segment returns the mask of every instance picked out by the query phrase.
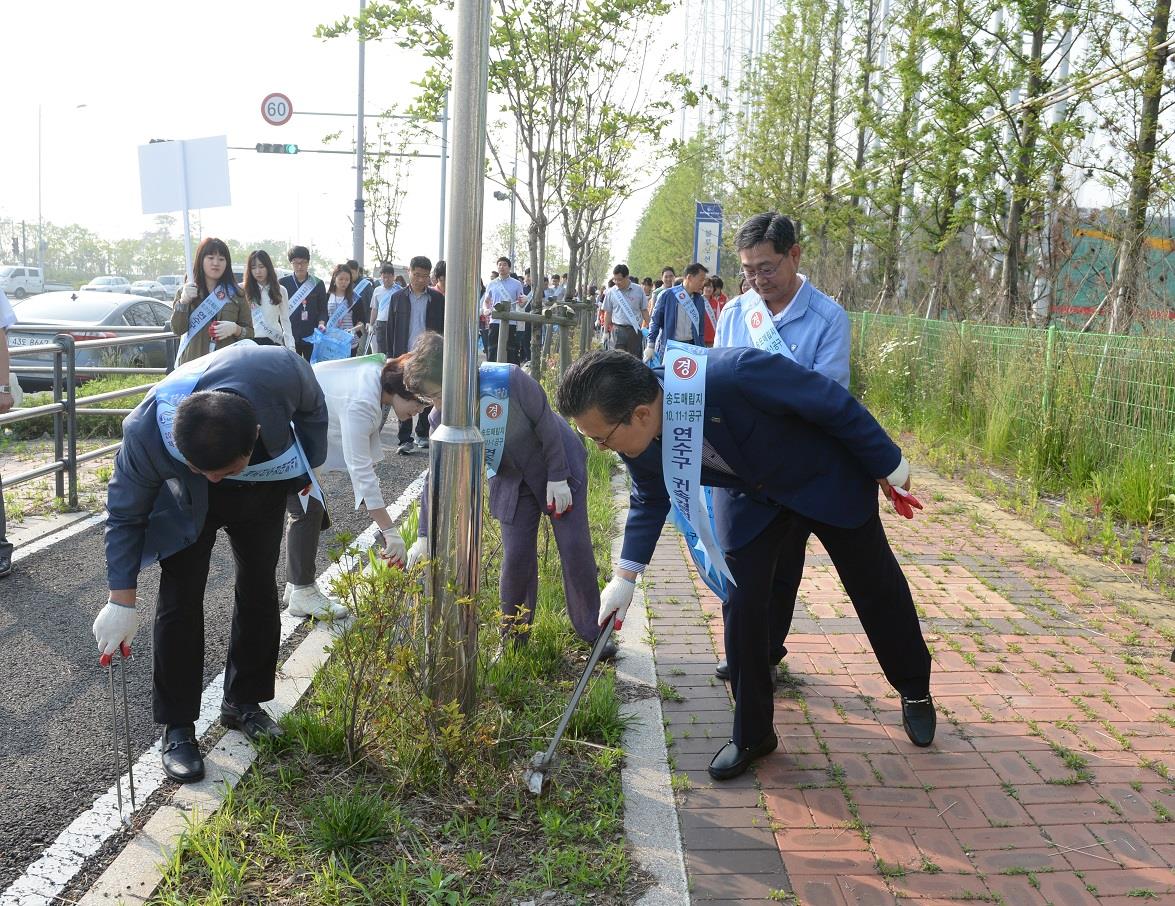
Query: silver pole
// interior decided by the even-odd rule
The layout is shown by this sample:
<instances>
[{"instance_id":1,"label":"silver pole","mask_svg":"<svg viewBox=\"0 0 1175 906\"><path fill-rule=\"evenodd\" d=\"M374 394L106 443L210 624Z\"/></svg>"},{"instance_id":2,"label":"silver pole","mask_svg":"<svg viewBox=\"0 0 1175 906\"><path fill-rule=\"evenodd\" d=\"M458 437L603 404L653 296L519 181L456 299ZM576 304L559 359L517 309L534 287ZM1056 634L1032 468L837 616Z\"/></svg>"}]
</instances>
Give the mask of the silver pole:
<instances>
[{"instance_id":1,"label":"silver pole","mask_svg":"<svg viewBox=\"0 0 1175 906\"><path fill-rule=\"evenodd\" d=\"M42 205L42 173L43 167L42 144L42 105L38 103L38 176L37 191L38 203L37 264L42 282L42 289L47 281L44 269L44 251Z\"/></svg>"},{"instance_id":2,"label":"silver pole","mask_svg":"<svg viewBox=\"0 0 1175 906\"><path fill-rule=\"evenodd\" d=\"M365 65L365 43L360 32L359 45L358 93L356 137L356 193L353 223L353 246L352 257L358 262L359 266L363 267L364 229L364 87ZM361 17L365 8L366 0L360 0L359 6Z\"/></svg>"},{"instance_id":3,"label":"silver pole","mask_svg":"<svg viewBox=\"0 0 1175 906\"><path fill-rule=\"evenodd\" d=\"M448 233L448 291L444 327L445 376L442 386L442 421L430 438L430 522L428 534L433 550L428 626L425 654L426 682L431 698L439 703L457 700L465 713L472 713L476 695L477 632L475 602L480 580L480 532L484 445L475 417L477 299L483 207L490 11L489 0L457 0L453 68L454 145Z\"/></svg>"},{"instance_id":4,"label":"silver pole","mask_svg":"<svg viewBox=\"0 0 1175 906\"><path fill-rule=\"evenodd\" d=\"M446 210L446 191L448 147L449 103L449 91L446 89L442 117L442 127L440 157L440 194L439 235L439 245L438 260L443 260L445 256Z\"/></svg>"}]
</instances>

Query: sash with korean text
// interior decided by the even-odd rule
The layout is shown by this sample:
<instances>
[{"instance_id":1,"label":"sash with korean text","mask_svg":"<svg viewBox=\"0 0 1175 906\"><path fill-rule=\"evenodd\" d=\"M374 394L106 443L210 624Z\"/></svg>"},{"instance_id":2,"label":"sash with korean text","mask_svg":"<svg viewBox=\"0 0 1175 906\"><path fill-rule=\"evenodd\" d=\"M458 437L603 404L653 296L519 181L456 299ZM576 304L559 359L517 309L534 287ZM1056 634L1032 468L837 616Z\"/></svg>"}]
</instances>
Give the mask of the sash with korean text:
<instances>
[{"instance_id":1,"label":"sash with korean text","mask_svg":"<svg viewBox=\"0 0 1175 906\"><path fill-rule=\"evenodd\" d=\"M235 294L233 289L218 285L195 310L191 312L189 319L189 327L181 341L177 352L176 363L178 364L183 353L196 335L213 321L224 306Z\"/></svg>"},{"instance_id":2,"label":"sash with korean text","mask_svg":"<svg viewBox=\"0 0 1175 906\"><path fill-rule=\"evenodd\" d=\"M317 279L309 275L306 280L298 287L296 291L288 300L288 311L292 315L296 309L314 289L317 284Z\"/></svg>"},{"instance_id":3,"label":"sash with korean text","mask_svg":"<svg viewBox=\"0 0 1175 906\"><path fill-rule=\"evenodd\" d=\"M783 355L794 361L794 356L783 341L775 327L770 312L760 296L751 289L743 297L744 321L753 347L773 353Z\"/></svg>"},{"instance_id":4,"label":"sash with korean text","mask_svg":"<svg viewBox=\"0 0 1175 906\"><path fill-rule=\"evenodd\" d=\"M614 287L609 291L613 300L614 307L619 307L621 311L629 321L629 326L638 331L641 329L641 320L633 310L631 304L623 292L620 291L618 287Z\"/></svg>"},{"instance_id":5,"label":"sash with korean text","mask_svg":"<svg viewBox=\"0 0 1175 906\"><path fill-rule=\"evenodd\" d=\"M487 476L492 479L496 474L500 465L505 443L509 404L509 387L510 365L506 363L484 363L479 366L480 390L480 428L485 444L485 461Z\"/></svg>"},{"instance_id":6,"label":"sash with korean text","mask_svg":"<svg viewBox=\"0 0 1175 906\"><path fill-rule=\"evenodd\" d=\"M686 314L689 319L695 334L700 337L701 335L701 324L699 315L696 307L688 293L681 287L675 287L673 291L680 311Z\"/></svg>"},{"instance_id":7,"label":"sash with korean text","mask_svg":"<svg viewBox=\"0 0 1175 906\"><path fill-rule=\"evenodd\" d=\"M690 548L696 559L700 558L703 576L712 571L733 584L733 579L721 550L715 541L712 524L713 517L704 495L701 480L704 438L703 433L706 392L705 383L707 359L702 349L676 341L669 341L665 354L662 459L664 482L673 506L697 540Z\"/></svg>"}]
</instances>

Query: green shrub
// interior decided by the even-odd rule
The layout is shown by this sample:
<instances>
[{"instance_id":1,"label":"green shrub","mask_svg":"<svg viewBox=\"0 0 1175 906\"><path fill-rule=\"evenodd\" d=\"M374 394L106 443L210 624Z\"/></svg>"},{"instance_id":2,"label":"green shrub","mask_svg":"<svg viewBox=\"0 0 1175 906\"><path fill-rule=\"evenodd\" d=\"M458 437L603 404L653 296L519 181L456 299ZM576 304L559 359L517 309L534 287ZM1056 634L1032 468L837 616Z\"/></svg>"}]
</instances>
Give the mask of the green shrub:
<instances>
[{"instance_id":1,"label":"green shrub","mask_svg":"<svg viewBox=\"0 0 1175 906\"><path fill-rule=\"evenodd\" d=\"M115 375L88 381L77 388L78 398L134 387L155 382L157 375ZM104 416L82 415L78 417L78 438L121 438L123 415ZM53 433L53 416L45 415L11 424L14 438L21 440L33 440ZM83 405L87 408L118 409L133 409L147 395L146 391L132 395ZM30 408L53 403L53 395L50 390L25 395L22 408Z\"/></svg>"}]
</instances>

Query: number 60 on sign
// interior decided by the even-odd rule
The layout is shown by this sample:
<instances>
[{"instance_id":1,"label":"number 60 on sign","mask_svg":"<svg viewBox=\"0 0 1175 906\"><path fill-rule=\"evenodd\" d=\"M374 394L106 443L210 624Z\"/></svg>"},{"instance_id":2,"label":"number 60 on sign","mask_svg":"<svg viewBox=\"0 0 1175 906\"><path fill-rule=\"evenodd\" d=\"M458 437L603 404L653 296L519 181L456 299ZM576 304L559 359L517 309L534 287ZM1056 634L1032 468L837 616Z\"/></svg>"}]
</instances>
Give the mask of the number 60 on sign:
<instances>
[{"instance_id":1,"label":"number 60 on sign","mask_svg":"<svg viewBox=\"0 0 1175 906\"><path fill-rule=\"evenodd\" d=\"M263 118L268 124L275 126L285 125L291 118L293 113L292 103L288 97L281 93L271 93L264 98L261 104L261 110Z\"/></svg>"}]
</instances>

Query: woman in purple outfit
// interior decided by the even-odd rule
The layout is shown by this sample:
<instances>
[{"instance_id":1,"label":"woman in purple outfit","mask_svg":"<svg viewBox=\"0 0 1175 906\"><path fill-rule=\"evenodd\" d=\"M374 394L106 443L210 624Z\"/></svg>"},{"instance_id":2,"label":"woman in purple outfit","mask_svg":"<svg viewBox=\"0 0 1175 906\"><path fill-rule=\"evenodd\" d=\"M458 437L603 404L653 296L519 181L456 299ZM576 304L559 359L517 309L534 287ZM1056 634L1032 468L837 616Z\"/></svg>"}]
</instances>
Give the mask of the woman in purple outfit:
<instances>
[{"instance_id":1,"label":"woman in purple outfit","mask_svg":"<svg viewBox=\"0 0 1175 906\"><path fill-rule=\"evenodd\" d=\"M598 637L599 583L588 519L586 450L567 422L551 410L541 385L514 364L485 362L479 369L480 426L485 437L490 512L501 524L504 551L500 581L500 599L504 617L503 636L524 640L533 618L538 589L538 525L543 512L548 513L560 555L568 613L577 634L590 644ZM443 372L443 337L427 331L416 341L403 378L410 393L435 401L430 420L434 429L440 420L439 405ZM419 538L408 552L409 568L428 555L428 485L422 494ZM615 655L615 647L609 642L605 656Z\"/></svg>"}]
</instances>

